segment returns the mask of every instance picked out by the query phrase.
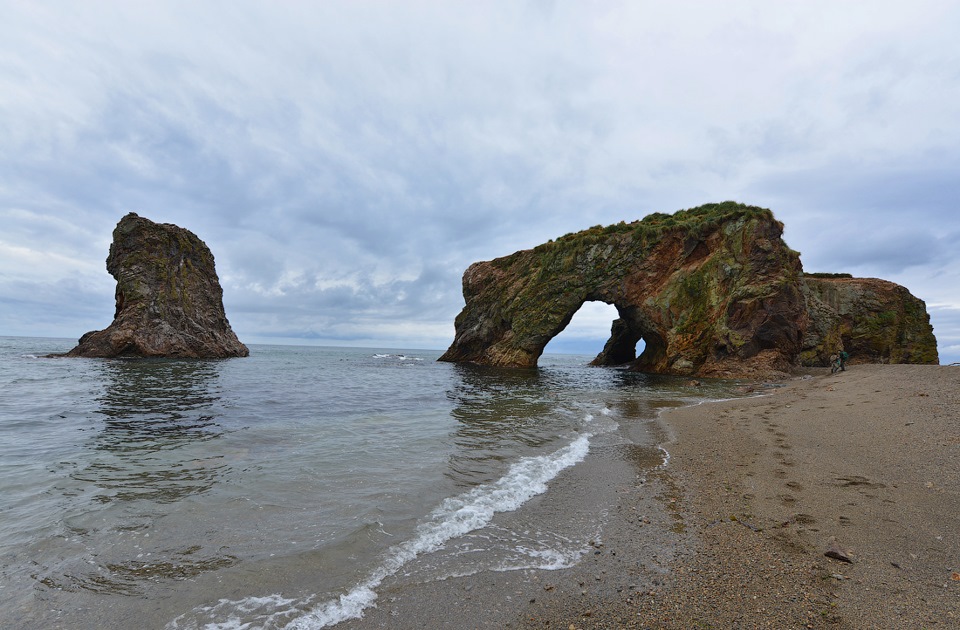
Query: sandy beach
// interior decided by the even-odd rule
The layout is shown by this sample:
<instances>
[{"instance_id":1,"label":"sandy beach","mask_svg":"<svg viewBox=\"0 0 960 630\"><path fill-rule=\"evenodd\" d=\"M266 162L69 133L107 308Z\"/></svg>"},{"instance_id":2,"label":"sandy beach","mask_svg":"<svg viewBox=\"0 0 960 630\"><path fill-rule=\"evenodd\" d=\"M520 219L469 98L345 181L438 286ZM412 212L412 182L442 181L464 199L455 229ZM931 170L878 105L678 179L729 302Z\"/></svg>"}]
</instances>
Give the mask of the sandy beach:
<instances>
[{"instance_id":1,"label":"sandy beach","mask_svg":"<svg viewBox=\"0 0 960 630\"><path fill-rule=\"evenodd\" d=\"M960 367L897 365L854 365L836 376L818 372L759 390L765 395L671 410L661 418L669 464L651 475L631 474L629 449L599 454L592 465L611 468L581 473L604 481L618 498L592 551L577 566L557 571L519 571L463 577L435 583L387 589L363 619L340 624L345 628L885 628L960 628Z\"/></svg>"}]
</instances>

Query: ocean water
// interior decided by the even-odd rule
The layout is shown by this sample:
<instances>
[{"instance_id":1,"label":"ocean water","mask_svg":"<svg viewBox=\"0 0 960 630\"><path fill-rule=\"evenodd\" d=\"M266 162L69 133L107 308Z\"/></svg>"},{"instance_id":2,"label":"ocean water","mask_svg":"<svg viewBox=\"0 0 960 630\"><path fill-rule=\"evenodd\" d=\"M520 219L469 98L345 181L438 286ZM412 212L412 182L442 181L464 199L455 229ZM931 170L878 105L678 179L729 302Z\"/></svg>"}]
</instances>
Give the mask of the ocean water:
<instances>
[{"instance_id":1,"label":"ocean water","mask_svg":"<svg viewBox=\"0 0 960 630\"><path fill-rule=\"evenodd\" d=\"M695 388L685 381L587 366L590 357L546 354L536 370L502 370L436 362L440 352L252 345L249 358L217 361L65 359L44 356L72 348L72 340L0 337L0 618L8 628L324 628L363 614L387 583L437 580L484 571L561 568L576 563L602 531L603 496L585 496L583 508L563 519L525 517L532 499L551 492L551 484L595 449L627 442L651 449L651 468L663 463L652 421L663 407L730 395L729 384L711 382Z\"/></svg>"}]
</instances>

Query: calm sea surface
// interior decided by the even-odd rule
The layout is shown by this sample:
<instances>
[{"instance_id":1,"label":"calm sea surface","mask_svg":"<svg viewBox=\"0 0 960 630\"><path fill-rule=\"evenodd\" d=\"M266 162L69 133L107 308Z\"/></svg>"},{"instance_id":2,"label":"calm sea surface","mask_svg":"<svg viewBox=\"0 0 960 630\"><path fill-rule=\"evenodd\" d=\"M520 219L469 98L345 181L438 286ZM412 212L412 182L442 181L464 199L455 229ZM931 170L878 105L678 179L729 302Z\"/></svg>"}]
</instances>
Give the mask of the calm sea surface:
<instances>
[{"instance_id":1,"label":"calm sea surface","mask_svg":"<svg viewBox=\"0 0 960 630\"><path fill-rule=\"evenodd\" d=\"M565 469L578 465L592 448L646 435L642 430L662 407L729 395L721 383L694 388L682 381L585 366L590 357L546 354L537 370L498 370L436 362L439 352L253 345L250 358L216 361L63 359L43 356L70 349L73 340L0 337L0 618L6 628L321 628L358 615L376 602L378 588L390 579L432 580L482 571L566 567L580 559L600 524L589 509L561 524L499 519L498 515L522 515L527 501L550 490L550 482Z\"/></svg>"}]
</instances>

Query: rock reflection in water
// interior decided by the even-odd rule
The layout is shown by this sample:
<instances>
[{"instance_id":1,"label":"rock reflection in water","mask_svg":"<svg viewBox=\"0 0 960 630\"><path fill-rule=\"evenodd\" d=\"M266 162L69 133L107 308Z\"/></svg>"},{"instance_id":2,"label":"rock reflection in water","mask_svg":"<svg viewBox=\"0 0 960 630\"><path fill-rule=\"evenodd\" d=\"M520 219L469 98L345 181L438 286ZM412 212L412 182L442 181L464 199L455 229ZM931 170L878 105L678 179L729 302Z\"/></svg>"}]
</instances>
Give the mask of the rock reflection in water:
<instances>
[{"instance_id":1,"label":"rock reflection in water","mask_svg":"<svg viewBox=\"0 0 960 630\"><path fill-rule=\"evenodd\" d=\"M131 558L106 563L101 567L88 568L64 575L31 576L40 584L50 589L68 592L86 591L112 595L139 596L145 593L149 583L164 580L185 580L194 578L204 572L222 569L236 564L240 559L230 554L206 554L200 546L195 545L179 549L168 550L165 558L147 561Z\"/></svg>"},{"instance_id":2,"label":"rock reflection in water","mask_svg":"<svg viewBox=\"0 0 960 630\"><path fill-rule=\"evenodd\" d=\"M693 387L689 380L671 376L654 375L607 367L598 367L585 370L572 358L563 362L534 369L499 368L462 363L454 365L455 381L446 394L454 405L451 414L459 423L450 440L457 449L450 455L447 476L459 486L468 487L488 482L502 474L506 465L504 445L509 443L512 448L505 450L513 456L528 449L531 454L555 443L558 447L569 442L571 433L596 426L597 415L602 413L619 423L624 438L647 446L652 438L646 426L663 408L685 404L729 387L728 383L707 381L701 386Z\"/></svg>"},{"instance_id":3,"label":"rock reflection in water","mask_svg":"<svg viewBox=\"0 0 960 630\"><path fill-rule=\"evenodd\" d=\"M221 423L224 415L220 377L224 362L188 360L90 360L91 381L97 389L91 416L99 419L96 435L81 444L75 459L59 463L69 473L58 486L63 508L60 534L38 540L31 551L35 572L31 575L46 597L55 592L66 598L68 593L96 592L101 594L139 596L166 583L173 584L236 564L240 560L221 544L199 544L191 521L180 519L184 509L164 507L172 503L184 502L210 491L234 471L225 449L216 447L226 432Z\"/></svg>"},{"instance_id":4,"label":"rock reflection in water","mask_svg":"<svg viewBox=\"0 0 960 630\"><path fill-rule=\"evenodd\" d=\"M143 499L159 503L169 503L210 489L229 468L222 456L200 457L195 445L219 438L224 432L217 424L219 399L218 376L219 362L184 360L120 360L102 362L99 366L104 378L104 388L98 411L104 418L103 428L93 443L96 453L86 466L71 475L74 480L92 484L101 489L96 499L103 503Z\"/></svg>"},{"instance_id":5,"label":"rock reflection in water","mask_svg":"<svg viewBox=\"0 0 960 630\"><path fill-rule=\"evenodd\" d=\"M450 414L458 421L457 429L451 437L456 450L449 458L449 469L446 475L460 486L467 487L487 482L505 465L503 445L505 440L520 446L535 449L556 438L555 433L543 431L542 425L555 407L543 399L541 376L536 370L523 370L494 368L458 363L454 368L457 377L455 385L446 393L455 406Z\"/></svg>"}]
</instances>

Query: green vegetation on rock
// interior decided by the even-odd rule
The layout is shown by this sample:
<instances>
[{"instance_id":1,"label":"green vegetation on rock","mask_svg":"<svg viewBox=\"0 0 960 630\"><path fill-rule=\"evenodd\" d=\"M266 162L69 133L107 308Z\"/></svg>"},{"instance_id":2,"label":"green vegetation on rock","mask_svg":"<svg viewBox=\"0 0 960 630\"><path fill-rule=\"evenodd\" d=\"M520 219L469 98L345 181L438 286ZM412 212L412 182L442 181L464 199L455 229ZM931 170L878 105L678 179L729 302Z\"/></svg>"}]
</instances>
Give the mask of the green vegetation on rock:
<instances>
[{"instance_id":1,"label":"green vegetation on rock","mask_svg":"<svg viewBox=\"0 0 960 630\"><path fill-rule=\"evenodd\" d=\"M107 260L107 270L117 279L115 319L107 329L87 333L69 354L73 356L111 357L116 356L214 358L248 355L248 350L231 330L223 309L221 288L215 271L214 258L208 247L192 232L171 224L158 224L131 213L121 219L113 233L114 238Z\"/></svg>"},{"instance_id":2,"label":"green vegetation on rock","mask_svg":"<svg viewBox=\"0 0 960 630\"><path fill-rule=\"evenodd\" d=\"M632 367L662 373L732 376L783 372L799 364L826 364L827 345L867 338L874 350L891 360L936 362L936 347L923 303L904 291L890 298L897 307L878 310L850 296L865 285L845 274L803 274L798 254L782 241L783 227L770 210L729 201L677 211L673 214L653 213L640 220L593 227L488 262L474 263L464 275L465 307L456 320L456 339L441 359L520 367L533 367L548 342L566 326L584 301L601 301L616 306L621 317L613 323L610 339L595 364L609 364L613 357L633 357L637 340L645 340L645 350ZM838 314L851 299L862 316L856 326Z\"/></svg>"}]
</instances>

